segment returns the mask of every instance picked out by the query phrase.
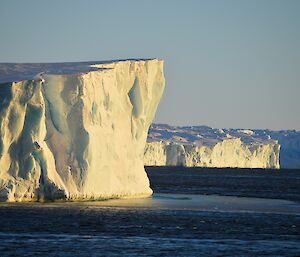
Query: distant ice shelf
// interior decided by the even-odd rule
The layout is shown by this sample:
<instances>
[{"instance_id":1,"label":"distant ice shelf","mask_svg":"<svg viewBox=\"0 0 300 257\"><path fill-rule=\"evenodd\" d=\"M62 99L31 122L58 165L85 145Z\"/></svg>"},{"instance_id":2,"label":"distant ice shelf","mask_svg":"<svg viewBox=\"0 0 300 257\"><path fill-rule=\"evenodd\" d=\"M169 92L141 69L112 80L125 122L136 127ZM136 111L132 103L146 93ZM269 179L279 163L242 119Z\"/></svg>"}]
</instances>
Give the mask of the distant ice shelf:
<instances>
[{"instance_id":1,"label":"distant ice shelf","mask_svg":"<svg viewBox=\"0 0 300 257\"><path fill-rule=\"evenodd\" d=\"M281 168L300 168L300 132L294 131L280 131L260 130L238 129L216 129L206 126L173 126L162 124L153 124L150 128L144 154L144 161L146 166L169 166L206 167L225 167L248 168L272 168L276 169Z\"/></svg>"}]
</instances>

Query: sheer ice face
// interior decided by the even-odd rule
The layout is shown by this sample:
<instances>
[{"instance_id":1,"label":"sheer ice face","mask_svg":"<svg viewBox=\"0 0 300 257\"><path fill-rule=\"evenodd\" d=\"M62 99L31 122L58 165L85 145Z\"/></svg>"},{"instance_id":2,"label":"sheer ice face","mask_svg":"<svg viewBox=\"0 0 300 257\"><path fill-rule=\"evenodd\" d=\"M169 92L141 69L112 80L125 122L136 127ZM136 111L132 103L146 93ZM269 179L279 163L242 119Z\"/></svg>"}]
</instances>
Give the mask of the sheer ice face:
<instances>
[{"instance_id":1,"label":"sheer ice face","mask_svg":"<svg viewBox=\"0 0 300 257\"><path fill-rule=\"evenodd\" d=\"M26 74L26 80L14 82L0 84L0 196L2 200L15 201L28 201L42 199L91 199L130 196L146 196L152 193L147 176L144 170L143 155L148 129L153 119L164 88L163 61L155 59L149 60L131 60L104 62L92 65L91 69L80 74L78 70L70 72L63 72L53 69L40 74L29 80L30 74Z\"/></svg>"}]
</instances>

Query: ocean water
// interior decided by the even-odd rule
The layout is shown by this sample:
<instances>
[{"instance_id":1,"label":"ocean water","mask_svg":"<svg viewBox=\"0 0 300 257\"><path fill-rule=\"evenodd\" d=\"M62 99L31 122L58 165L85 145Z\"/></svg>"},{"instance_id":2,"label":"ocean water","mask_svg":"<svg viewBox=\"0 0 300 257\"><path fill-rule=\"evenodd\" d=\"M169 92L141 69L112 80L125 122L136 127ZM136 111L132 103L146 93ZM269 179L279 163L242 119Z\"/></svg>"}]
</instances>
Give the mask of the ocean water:
<instances>
[{"instance_id":1,"label":"ocean water","mask_svg":"<svg viewBox=\"0 0 300 257\"><path fill-rule=\"evenodd\" d=\"M258 170L179 168L146 168L154 192L153 197L144 199L119 199L99 202L33 203L0 203L0 256L300 256L300 171L289 171L285 170L275 171Z\"/></svg>"}]
</instances>

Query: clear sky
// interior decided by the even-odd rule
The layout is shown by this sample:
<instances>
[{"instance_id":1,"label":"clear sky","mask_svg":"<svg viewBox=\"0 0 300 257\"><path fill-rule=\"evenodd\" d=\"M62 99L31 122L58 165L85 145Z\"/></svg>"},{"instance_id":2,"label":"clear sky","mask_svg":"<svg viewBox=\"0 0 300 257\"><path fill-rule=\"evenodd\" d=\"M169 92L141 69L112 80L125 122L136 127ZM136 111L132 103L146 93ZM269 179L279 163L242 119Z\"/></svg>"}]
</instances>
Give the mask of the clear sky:
<instances>
[{"instance_id":1,"label":"clear sky","mask_svg":"<svg viewBox=\"0 0 300 257\"><path fill-rule=\"evenodd\" d=\"M165 60L166 89L156 116L155 122L177 125L207 125L215 127L238 128L300 129L300 0L294 0L209 0L205 1L197 0L150 0L80 0L35 0L0 0L0 62L44 62L106 60L124 58L138 58L157 57Z\"/></svg>"}]
</instances>

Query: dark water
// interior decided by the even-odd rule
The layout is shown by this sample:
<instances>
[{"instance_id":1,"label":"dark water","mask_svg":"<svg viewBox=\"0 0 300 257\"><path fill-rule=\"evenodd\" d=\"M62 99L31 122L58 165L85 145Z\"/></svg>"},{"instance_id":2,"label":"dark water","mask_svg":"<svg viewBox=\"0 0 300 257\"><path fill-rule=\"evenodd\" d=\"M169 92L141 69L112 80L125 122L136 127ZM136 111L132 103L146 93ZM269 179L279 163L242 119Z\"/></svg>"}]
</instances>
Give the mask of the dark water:
<instances>
[{"instance_id":1,"label":"dark water","mask_svg":"<svg viewBox=\"0 0 300 257\"><path fill-rule=\"evenodd\" d=\"M161 256L300 256L300 180L300 172L292 171L282 171L275 173L264 171L202 169L160 168L148 168L148 173L155 193L153 198L114 200L98 202L72 203L62 203L0 204L0 256Z\"/></svg>"},{"instance_id":2,"label":"dark water","mask_svg":"<svg viewBox=\"0 0 300 257\"><path fill-rule=\"evenodd\" d=\"M300 170L289 170L285 169L279 170L249 169L227 169L205 168L166 167L147 167L149 178L150 176L151 185L155 192L166 193L203 194L211 195L212 194L249 197L270 198L291 200L300 202ZM170 174L172 175L170 179Z\"/></svg>"}]
</instances>

